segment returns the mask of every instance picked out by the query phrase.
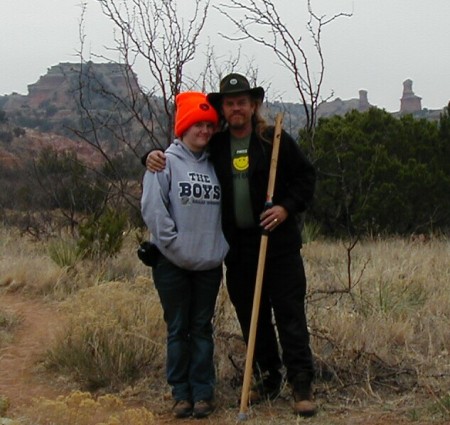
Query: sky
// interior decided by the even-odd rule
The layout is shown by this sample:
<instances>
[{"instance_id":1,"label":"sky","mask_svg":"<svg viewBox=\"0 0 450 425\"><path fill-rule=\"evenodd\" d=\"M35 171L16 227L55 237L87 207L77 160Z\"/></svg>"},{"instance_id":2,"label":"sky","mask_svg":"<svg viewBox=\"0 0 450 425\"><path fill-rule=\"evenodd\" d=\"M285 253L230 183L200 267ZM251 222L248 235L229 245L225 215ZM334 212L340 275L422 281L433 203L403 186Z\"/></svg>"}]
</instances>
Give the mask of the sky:
<instances>
[{"instance_id":1,"label":"sky","mask_svg":"<svg viewBox=\"0 0 450 425\"><path fill-rule=\"evenodd\" d=\"M414 93L422 98L422 107L430 109L442 109L450 100L450 0L311 0L313 9L318 16L330 17L339 12L351 13L352 17L342 17L325 26L322 33L322 46L325 63L325 73L321 91L323 98L347 100L358 97L359 90L366 90L371 104L393 112L399 110L404 80L412 79ZM0 0L2 11L0 15L0 95L15 93L27 94L27 86L37 81L51 67L61 62L79 62L81 5L79 0ZM274 99L297 102L298 97L289 72L282 68L270 51L248 42L242 44L242 55L257 68L261 84L269 81ZM103 55L108 47L114 47L112 23L103 15L97 0L84 0L87 4L84 26L85 42L83 51ZM223 39L218 33L234 34L233 25L218 11L211 8L198 51L201 56L207 40L215 46L215 52L225 55L237 50L237 44ZM273 0L289 28L300 36L307 38L305 27L306 0ZM144 86L149 77L144 66L134 69ZM179 7L187 8L192 0L178 0ZM211 0L212 4L226 3L226 0ZM195 64L190 71L195 73Z\"/></svg>"}]
</instances>

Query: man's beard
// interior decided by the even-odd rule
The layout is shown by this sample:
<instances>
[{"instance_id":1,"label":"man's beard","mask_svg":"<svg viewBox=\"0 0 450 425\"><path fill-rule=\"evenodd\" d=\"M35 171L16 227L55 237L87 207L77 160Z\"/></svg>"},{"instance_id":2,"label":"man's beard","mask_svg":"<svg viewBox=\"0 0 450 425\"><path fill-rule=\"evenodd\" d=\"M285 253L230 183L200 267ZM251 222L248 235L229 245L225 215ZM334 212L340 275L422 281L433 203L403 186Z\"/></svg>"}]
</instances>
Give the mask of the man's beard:
<instances>
[{"instance_id":1,"label":"man's beard","mask_svg":"<svg viewBox=\"0 0 450 425\"><path fill-rule=\"evenodd\" d=\"M230 119L230 121L228 121L228 127L232 129L240 130L246 128L248 124L248 123L242 115L235 115L235 117L238 117L242 119L236 120ZM233 118L233 117L234 116L230 117Z\"/></svg>"}]
</instances>

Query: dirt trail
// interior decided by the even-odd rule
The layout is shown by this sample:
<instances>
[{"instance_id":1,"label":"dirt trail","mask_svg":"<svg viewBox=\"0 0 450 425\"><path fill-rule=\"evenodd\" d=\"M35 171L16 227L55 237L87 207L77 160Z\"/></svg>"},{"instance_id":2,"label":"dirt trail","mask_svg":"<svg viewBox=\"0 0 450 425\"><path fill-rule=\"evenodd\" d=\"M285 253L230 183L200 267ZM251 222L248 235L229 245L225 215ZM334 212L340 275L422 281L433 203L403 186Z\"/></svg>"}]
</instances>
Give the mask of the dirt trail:
<instances>
[{"instance_id":1,"label":"dirt trail","mask_svg":"<svg viewBox=\"0 0 450 425\"><path fill-rule=\"evenodd\" d=\"M31 300L17 294L0 294L0 308L20 316L22 321L14 335L14 341L0 349L0 395L8 397L10 404L10 411L14 411L24 405L28 404L36 397L44 397L53 398L61 394L62 387L47 379L44 372L39 370L37 361L49 346L49 341L54 337L55 333L62 324L62 316L52 304L37 300Z\"/></svg>"}]
</instances>

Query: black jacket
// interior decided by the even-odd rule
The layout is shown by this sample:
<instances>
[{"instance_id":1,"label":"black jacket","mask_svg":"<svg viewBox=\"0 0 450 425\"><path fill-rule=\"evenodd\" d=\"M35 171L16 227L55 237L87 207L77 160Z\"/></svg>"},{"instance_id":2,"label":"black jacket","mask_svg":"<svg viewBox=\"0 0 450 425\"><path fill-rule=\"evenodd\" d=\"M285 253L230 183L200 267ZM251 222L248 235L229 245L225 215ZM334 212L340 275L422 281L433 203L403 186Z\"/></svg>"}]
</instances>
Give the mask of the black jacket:
<instances>
[{"instance_id":1,"label":"black jacket","mask_svg":"<svg viewBox=\"0 0 450 425\"><path fill-rule=\"evenodd\" d=\"M301 235L297 220L298 215L306 210L312 201L314 193L316 176L314 168L295 142L284 130L281 137L276 179L273 200L273 204L283 206L289 213L287 220L279 225L274 231L270 232L267 255L272 256L281 255L301 249ZM214 135L208 144L212 161L221 186L222 194L222 218L224 234L231 248L229 256L233 257L233 247L241 230L237 228L234 217L233 192L233 181L231 165L230 135L227 130ZM253 210L255 223L260 223L259 215L264 211L267 195L267 190L271 158L272 144L260 139L256 134L252 132L249 148L249 179L251 202ZM273 127L267 131L267 140L273 140ZM255 234L261 235L259 228L255 228Z\"/></svg>"}]
</instances>

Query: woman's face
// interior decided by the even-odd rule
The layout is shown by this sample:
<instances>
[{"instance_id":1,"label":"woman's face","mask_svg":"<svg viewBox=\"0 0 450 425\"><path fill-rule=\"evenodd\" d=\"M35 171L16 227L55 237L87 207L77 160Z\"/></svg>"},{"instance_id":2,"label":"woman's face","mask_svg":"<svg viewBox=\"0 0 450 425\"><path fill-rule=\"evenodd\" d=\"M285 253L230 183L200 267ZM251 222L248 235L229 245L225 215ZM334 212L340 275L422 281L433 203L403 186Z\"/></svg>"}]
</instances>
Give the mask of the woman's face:
<instances>
[{"instance_id":1,"label":"woman's face","mask_svg":"<svg viewBox=\"0 0 450 425\"><path fill-rule=\"evenodd\" d=\"M209 121L201 121L194 124L186 130L182 137L182 141L187 145L189 149L195 152L201 151L205 148L216 129L215 124Z\"/></svg>"}]
</instances>

